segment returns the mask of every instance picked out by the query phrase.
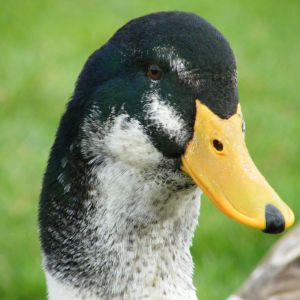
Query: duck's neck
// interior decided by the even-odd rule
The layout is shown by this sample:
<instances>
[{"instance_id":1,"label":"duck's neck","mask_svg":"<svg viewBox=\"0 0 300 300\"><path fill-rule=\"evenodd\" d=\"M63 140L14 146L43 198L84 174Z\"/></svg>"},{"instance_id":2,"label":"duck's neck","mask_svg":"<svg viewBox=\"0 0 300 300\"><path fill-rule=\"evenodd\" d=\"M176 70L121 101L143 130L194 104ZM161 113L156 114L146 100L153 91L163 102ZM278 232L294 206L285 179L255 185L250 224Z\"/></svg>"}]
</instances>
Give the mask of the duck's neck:
<instances>
[{"instance_id":1,"label":"duck's neck","mask_svg":"<svg viewBox=\"0 0 300 300\"><path fill-rule=\"evenodd\" d=\"M97 176L99 182L95 183L95 187L89 191L83 205L85 209L81 216L81 220L75 224L65 220L65 232L58 232L55 239L59 242L58 249L45 255L45 262L49 293L49 299L150 299L196 299L195 291L192 282L192 276L193 264L189 249L195 227L197 223L200 200L200 191L193 186L186 187L174 178L170 178L170 183L163 185L157 184L155 178L150 179L144 174L124 165L110 163L103 166ZM69 232L66 228L71 226L75 227Z\"/></svg>"}]
</instances>

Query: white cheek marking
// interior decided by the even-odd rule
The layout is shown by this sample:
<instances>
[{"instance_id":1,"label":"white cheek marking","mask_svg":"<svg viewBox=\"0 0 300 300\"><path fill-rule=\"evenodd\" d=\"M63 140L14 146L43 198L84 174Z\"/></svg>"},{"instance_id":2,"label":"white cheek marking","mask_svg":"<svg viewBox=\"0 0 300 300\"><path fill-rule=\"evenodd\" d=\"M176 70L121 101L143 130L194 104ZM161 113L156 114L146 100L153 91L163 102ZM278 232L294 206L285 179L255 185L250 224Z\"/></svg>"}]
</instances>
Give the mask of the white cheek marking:
<instances>
[{"instance_id":1,"label":"white cheek marking","mask_svg":"<svg viewBox=\"0 0 300 300\"><path fill-rule=\"evenodd\" d=\"M100 123L101 115L96 109L92 111L89 117L84 121L83 128L84 137L82 138L81 145L82 153L86 158L90 160L90 164L92 164L99 159L101 161L103 158L103 153L122 162L128 163L137 167L146 167L150 165L159 163L162 159L162 155L152 144L140 123L136 119L130 118L128 114L124 111L120 114L116 116L114 107L112 107L110 116L104 123Z\"/></svg>"},{"instance_id":2,"label":"white cheek marking","mask_svg":"<svg viewBox=\"0 0 300 300\"><path fill-rule=\"evenodd\" d=\"M156 90L154 90L144 96L146 100L145 110L146 116L151 122L161 129L172 138L174 138L181 146L187 136L187 132L185 123L181 117L173 107L166 102L160 99L160 96Z\"/></svg>"},{"instance_id":3,"label":"white cheek marking","mask_svg":"<svg viewBox=\"0 0 300 300\"><path fill-rule=\"evenodd\" d=\"M133 119L129 119L128 115L123 114L116 117L115 121L112 126L107 133L104 134L104 138L103 142L104 146L104 150L109 151L111 155L112 155L122 161L128 163L143 167L148 165L160 163L162 156L151 143L148 137L144 132L142 127L137 120Z\"/></svg>"}]
</instances>

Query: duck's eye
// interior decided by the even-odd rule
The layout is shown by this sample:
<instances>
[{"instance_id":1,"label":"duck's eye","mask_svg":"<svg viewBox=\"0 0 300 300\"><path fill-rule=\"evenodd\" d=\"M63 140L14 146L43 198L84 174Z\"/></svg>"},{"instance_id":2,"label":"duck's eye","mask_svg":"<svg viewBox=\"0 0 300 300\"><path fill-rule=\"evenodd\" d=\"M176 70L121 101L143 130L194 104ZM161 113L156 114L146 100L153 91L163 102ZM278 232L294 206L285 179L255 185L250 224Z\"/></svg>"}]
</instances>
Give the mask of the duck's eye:
<instances>
[{"instance_id":1,"label":"duck's eye","mask_svg":"<svg viewBox=\"0 0 300 300\"><path fill-rule=\"evenodd\" d=\"M223 150L223 145L219 140L215 139L213 141L213 145L216 150L220 152L221 151Z\"/></svg>"},{"instance_id":2,"label":"duck's eye","mask_svg":"<svg viewBox=\"0 0 300 300\"><path fill-rule=\"evenodd\" d=\"M243 119L242 126L242 132L245 133L246 127L245 121Z\"/></svg>"},{"instance_id":3,"label":"duck's eye","mask_svg":"<svg viewBox=\"0 0 300 300\"><path fill-rule=\"evenodd\" d=\"M155 64L152 64L148 66L147 75L150 79L155 80L159 80L161 78L162 74L162 72L159 66Z\"/></svg>"}]
</instances>

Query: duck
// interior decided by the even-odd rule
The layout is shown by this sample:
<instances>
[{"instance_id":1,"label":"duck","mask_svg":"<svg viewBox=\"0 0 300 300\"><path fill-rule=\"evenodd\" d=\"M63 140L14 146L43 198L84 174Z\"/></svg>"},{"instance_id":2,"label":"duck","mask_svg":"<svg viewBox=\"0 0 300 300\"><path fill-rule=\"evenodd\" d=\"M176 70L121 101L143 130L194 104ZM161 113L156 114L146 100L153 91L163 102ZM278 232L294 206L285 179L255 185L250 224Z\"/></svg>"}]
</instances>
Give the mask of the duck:
<instances>
[{"instance_id":1,"label":"duck","mask_svg":"<svg viewBox=\"0 0 300 300\"><path fill-rule=\"evenodd\" d=\"M279 239L273 246L239 289L226 300L296 300L300 299L300 289L299 285L300 277L300 224L298 224L293 229Z\"/></svg>"},{"instance_id":2,"label":"duck","mask_svg":"<svg viewBox=\"0 0 300 300\"><path fill-rule=\"evenodd\" d=\"M176 11L170 11L151 14L134 19L119 29L107 43L93 53L86 62L77 80L73 94L60 121L43 180L39 209L39 228L44 269L49 300L173 299L197 299L196 292L192 279L193 271L193 260L189 249L198 220L201 194L205 193L215 206L229 217L241 223L268 233L279 233L290 227L295 220L291 210L280 198L257 169L248 153L244 138L245 125L238 97L236 63L230 44L217 29L202 17L192 13Z\"/></svg>"}]
</instances>

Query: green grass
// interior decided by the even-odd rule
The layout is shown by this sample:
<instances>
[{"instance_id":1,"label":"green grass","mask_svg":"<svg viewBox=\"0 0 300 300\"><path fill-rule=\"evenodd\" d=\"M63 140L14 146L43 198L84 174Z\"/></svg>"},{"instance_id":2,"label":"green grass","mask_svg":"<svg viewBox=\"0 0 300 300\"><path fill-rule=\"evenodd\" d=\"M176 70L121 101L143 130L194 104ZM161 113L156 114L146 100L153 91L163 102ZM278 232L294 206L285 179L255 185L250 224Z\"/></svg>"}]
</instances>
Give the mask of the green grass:
<instances>
[{"instance_id":1,"label":"green grass","mask_svg":"<svg viewBox=\"0 0 300 300\"><path fill-rule=\"evenodd\" d=\"M45 299L45 284L42 271L37 228L37 208L41 181L48 154L59 119L72 92L77 75L89 54L105 42L119 27L132 18L154 11L179 9L197 13L205 17L218 27L229 40L237 56L239 75L239 88L240 98L247 123L247 141L251 154L261 170L283 198L299 217L300 171L300 123L299 119L300 105L299 82L300 57L299 18L300 4L298 0L281 1L265 0L242 1L238 0L216 1L209 0L181 1L136 0L132 1L98 1L94 0L80 1L0 1L0 197L0 299L6 300L27 299ZM204 199L202 203L201 216L192 251L196 265L195 280L201 299L214 300L223 299L240 285L258 261L276 239L229 220Z\"/></svg>"}]
</instances>

